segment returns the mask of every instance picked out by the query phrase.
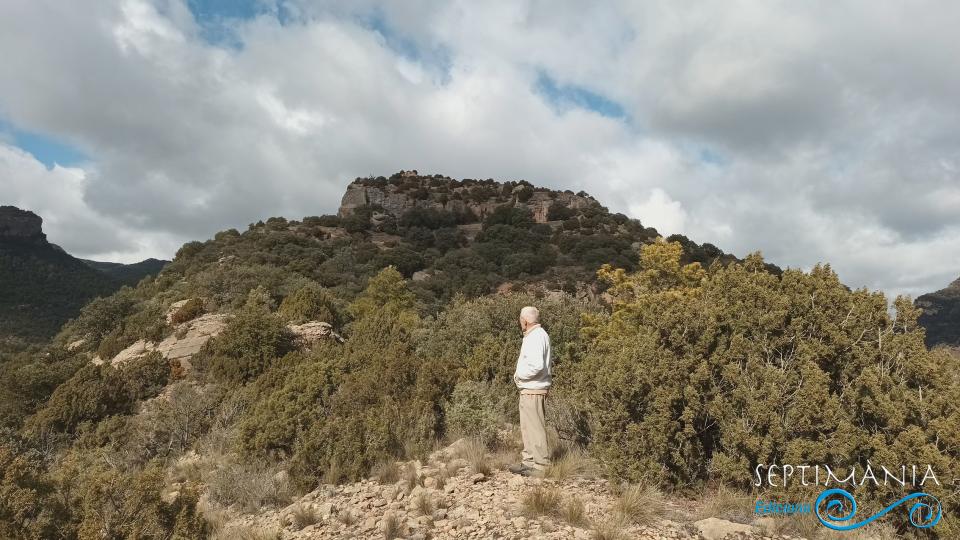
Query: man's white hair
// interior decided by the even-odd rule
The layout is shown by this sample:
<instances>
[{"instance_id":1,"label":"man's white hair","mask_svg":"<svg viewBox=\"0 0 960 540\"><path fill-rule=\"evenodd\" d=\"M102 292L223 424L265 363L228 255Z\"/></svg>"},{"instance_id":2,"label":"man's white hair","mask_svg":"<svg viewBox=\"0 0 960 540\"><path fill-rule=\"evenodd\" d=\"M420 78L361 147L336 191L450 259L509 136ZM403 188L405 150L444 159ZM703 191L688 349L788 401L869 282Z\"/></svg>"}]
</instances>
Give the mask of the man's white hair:
<instances>
[{"instance_id":1,"label":"man's white hair","mask_svg":"<svg viewBox=\"0 0 960 540\"><path fill-rule=\"evenodd\" d=\"M539 311L536 307L530 306L526 306L521 309L520 313L520 317L528 323L531 324L539 324Z\"/></svg>"}]
</instances>

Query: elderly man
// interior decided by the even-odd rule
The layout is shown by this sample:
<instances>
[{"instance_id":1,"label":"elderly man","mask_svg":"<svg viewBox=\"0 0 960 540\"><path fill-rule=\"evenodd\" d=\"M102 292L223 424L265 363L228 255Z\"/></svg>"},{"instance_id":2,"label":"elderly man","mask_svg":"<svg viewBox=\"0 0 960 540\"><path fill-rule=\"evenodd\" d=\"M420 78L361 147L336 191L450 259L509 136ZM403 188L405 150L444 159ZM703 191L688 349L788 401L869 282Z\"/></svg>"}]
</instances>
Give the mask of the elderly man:
<instances>
[{"instance_id":1,"label":"elderly man","mask_svg":"<svg viewBox=\"0 0 960 540\"><path fill-rule=\"evenodd\" d=\"M527 476L542 476L545 468L550 464L545 427L544 402L552 382L551 371L551 349L549 336L539 323L539 311L536 307L528 306L521 309L519 323L524 336L514 376L514 381L520 391L519 404L520 425L523 443L522 462L509 468L512 472Z\"/></svg>"}]
</instances>

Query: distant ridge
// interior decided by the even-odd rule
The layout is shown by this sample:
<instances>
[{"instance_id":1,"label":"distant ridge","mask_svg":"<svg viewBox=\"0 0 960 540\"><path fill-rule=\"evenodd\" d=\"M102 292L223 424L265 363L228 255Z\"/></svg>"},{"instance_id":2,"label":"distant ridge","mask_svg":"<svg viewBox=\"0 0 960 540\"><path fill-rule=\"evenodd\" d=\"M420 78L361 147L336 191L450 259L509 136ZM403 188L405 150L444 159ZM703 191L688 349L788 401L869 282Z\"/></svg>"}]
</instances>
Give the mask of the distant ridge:
<instances>
[{"instance_id":1,"label":"distant ridge","mask_svg":"<svg viewBox=\"0 0 960 540\"><path fill-rule=\"evenodd\" d=\"M942 344L956 347L960 347L960 277L946 287L938 291L919 296L915 301L915 305L924 310L918 322L926 329L926 344L931 347Z\"/></svg>"}]
</instances>

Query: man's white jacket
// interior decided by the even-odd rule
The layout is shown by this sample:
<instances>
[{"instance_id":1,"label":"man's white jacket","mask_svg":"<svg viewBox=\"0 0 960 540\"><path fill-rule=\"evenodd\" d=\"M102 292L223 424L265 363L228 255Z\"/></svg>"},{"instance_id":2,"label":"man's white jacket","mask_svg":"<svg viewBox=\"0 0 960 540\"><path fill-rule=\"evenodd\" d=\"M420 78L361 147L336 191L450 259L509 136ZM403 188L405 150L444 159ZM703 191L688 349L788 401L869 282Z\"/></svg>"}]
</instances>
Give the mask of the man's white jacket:
<instances>
[{"instance_id":1,"label":"man's white jacket","mask_svg":"<svg viewBox=\"0 0 960 540\"><path fill-rule=\"evenodd\" d=\"M514 381L520 390L546 390L552 385L551 362L551 352L550 339L546 331L540 326L536 326L527 333L523 338L519 356L514 376Z\"/></svg>"}]
</instances>

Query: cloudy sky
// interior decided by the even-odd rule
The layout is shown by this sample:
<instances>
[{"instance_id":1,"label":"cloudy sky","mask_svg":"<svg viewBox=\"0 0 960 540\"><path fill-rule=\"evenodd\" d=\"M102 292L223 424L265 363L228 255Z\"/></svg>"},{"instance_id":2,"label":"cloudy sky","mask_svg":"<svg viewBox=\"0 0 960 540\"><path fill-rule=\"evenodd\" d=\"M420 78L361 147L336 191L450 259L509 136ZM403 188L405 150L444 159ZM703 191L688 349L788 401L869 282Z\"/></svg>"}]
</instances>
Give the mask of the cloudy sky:
<instances>
[{"instance_id":1,"label":"cloudy sky","mask_svg":"<svg viewBox=\"0 0 960 540\"><path fill-rule=\"evenodd\" d=\"M355 177L412 169L462 178L526 179L538 185L588 191L609 207L668 233L680 233L742 256L759 249L771 263L807 269L818 262L830 262L847 284L915 295L943 287L960 274L960 6L952 1L662 2L561 3L553 1L447 2L420 0L388 3L275 0L123 0L109 1L3 0L0 7L0 200L41 213L49 238L78 256L132 262L149 256L169 258L183 242L275 215L293 218L335 212L345 185Z\"/></svg>"}]
</instances>

